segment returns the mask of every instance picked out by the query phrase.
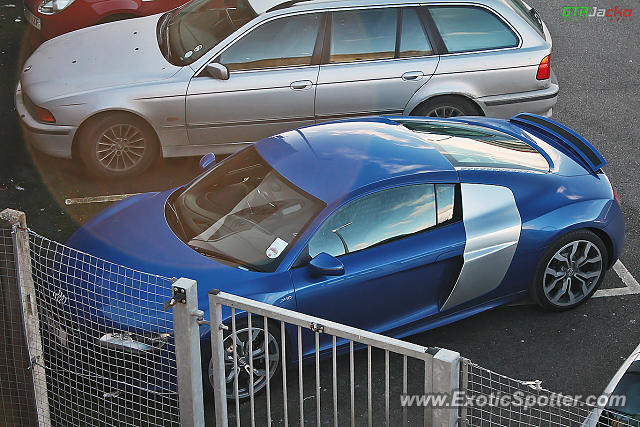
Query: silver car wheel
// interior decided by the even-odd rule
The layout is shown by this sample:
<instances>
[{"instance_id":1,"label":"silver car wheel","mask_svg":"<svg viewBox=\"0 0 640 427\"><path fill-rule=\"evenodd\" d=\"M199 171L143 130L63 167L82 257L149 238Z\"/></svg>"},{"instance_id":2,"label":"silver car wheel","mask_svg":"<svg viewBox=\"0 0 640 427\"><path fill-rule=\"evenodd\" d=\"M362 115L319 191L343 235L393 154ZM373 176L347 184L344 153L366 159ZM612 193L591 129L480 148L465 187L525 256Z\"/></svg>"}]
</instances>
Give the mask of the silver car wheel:
<instances>
[{"instance_id":1,"label":"silver car wheel","mask_svg":"<svg viewBox=\"0 0 640 427\"><path fill-rule=\"evenodd\" d=\"M603 272L603 260L601 252L597 245L587 240L577 240L567 244L557 251L547 264L543 277L544 277L543 289L545 296L549 302L557 306L571 306L587 298L596 285Z\"/></svg>"},{"instance_id":2,"label":"silver car wheel","mask_svg":"<svg viewBox=\"0 0 640 427\"><path fill-rule=\"evenodd\" d=\"M109 171L120 172L130 170L140 163L144 156L146 148L146 141L143 132L136 127L130 124L117 124L108 128L99 136L96 146L96 158L103 168Z\"/></svg>"},{"instance_id":3,"label":"silver car wheel","mask_svg":"<svg viewBox=\"0 0 640 427\"><path fill-rule=\"evenodd\" d=\"M249 329L245 327L236 331L237 371L234 372L233 341L231 334L224 339L223 343L225 350L224 354L227 398L231 399L235 398L235 379L237 374L238 382L238 396L241 400L250 396L250 362L248 357L249 353ZM253 388L254 394L263 389L266 385L265 333L263 327L252 327L252 338L251 342L253 363ZM269 351L269 380L274 376L280 363L280 351L278 342L269 331L268 347ZM211 360L208 369L209 382L213 388L213 364Z\"/></svg>"},{"instance_id":4,"label":"silver car wheel","mask_svg":"<svg viewBox=\"0 0 640 427\"><path fill-rule=\"evenodd\" d=\"M461 116L465 115L465 113L456 107L450 106L444 105L446 106L438 106L427 112L426 116L431 117L445 118Z\"/></svg>"}]
</instances>

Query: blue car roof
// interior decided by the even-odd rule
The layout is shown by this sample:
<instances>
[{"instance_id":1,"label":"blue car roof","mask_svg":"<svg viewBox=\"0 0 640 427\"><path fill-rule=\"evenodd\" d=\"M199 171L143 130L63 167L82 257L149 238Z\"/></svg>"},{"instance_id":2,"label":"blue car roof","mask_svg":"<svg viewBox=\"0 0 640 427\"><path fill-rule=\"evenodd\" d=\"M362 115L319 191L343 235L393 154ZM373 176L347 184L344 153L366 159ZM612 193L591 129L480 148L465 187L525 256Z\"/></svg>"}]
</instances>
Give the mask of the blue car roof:
<instances>
[{"instance_id":1,"label":"blue car roof","mask_svg":"<svg viewBox=\"0 0 640 427\"><path fill-rule=\"evenodd\" d=\"M449 161L434 147L408 129L389 118L373 117L338 121L302 128L264 139L256 143L257 150L270 165L287 179L302 189L329 204L371 186L378 187L394 183L416 181L427 173L431 182L459 182L458 174Z\"/></svg>"}]
</instances>

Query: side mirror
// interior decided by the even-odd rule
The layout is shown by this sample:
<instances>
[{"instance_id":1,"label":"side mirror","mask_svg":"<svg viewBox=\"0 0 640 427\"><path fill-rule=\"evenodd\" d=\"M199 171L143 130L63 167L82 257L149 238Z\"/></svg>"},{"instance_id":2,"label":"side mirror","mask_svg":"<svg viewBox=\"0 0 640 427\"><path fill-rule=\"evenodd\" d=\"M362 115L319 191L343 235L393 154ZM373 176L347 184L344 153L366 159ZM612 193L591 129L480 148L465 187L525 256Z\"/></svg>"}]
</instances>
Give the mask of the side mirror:
<instances>
[{"instance_id":1,"label":"side mirror","mask_svg":"<svg viewBox=\"0 0 640 427\"><path fill-rule=\"evenodd\" d=\"M214 153L207 153L201 158L199 164L202 171L206 170L212 167L216 164L216 159Z\"/></svg>"},{"instance_id":2,"label":"side mirror","mask_svg":"<svg viewBox=\"0 0 640 427\"><path fill-rule=\"evenodd\" d=\"M229 80L229 71L227 67L219 63L213 62L206 65L206 70L211 77L215 79L224 80Z\"/></svg>"},{"instance_id":3,"label":"side mirror","mask_svg":"<svg viewBox=\"0 0 640 427\"><path fill-rule=\"evenodd\" d=\"M318 276L339 276L344 274L344 266L342 262L336 258L324 252L322 252L314 257L310 262L309 266L311 274Z\"/></svg>"}]
</instances>

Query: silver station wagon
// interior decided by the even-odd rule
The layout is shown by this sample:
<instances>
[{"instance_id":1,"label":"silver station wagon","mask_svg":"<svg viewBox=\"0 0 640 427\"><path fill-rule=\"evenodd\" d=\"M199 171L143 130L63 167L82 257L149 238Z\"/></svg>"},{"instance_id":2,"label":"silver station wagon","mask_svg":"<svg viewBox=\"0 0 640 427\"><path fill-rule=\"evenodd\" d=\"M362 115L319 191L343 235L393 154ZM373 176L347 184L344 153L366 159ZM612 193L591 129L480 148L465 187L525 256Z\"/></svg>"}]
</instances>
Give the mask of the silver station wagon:
<instances>
[{"instance_id":1,"label":"silver station wagon","mask_svg":"<svg viewBox=\"0 0 640 427\"><path fill-rule=\"evenodd\" d=\"M143 172L157 156L171 157L231 153L266 136L318 122L364 115L395 114L447 117L462 115L484 115L505 118L522 111L550 115L557 99L558 85L549 63L552 44L550 34L535 10L519 0L442 0L425 2L362 0L323 1L193 0L182 7L160 15L105 24L73 32L46 42L26 61L16 93L16 105L32 145L53 156L81 159L91 173L107 177L131 176Z\"/></svg>"}]
</instances>

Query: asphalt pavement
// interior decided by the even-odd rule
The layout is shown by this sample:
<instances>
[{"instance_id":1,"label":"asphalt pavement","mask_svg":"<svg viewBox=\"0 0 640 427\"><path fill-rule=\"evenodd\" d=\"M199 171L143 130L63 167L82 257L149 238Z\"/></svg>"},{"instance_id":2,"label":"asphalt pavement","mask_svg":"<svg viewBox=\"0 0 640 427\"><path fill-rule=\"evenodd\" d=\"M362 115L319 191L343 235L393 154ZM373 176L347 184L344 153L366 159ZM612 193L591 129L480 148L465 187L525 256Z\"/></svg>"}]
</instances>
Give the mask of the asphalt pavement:
<instances>
[{"instance_id":1,"label":"asphalt pavement","mask_svg":"<svg viewBox=\"0 0 640 427\"><path fill-rule=\"evenodd\" d=\"M531 0L549 27L554 43L551 63L560 83L560 95L552 117L578 131L603 153L608 163L605 169L620 196L627 223L626 248L621 260L633 277L640 278L639 229L640 186L638 180L640 168L640 45L640 2L629 0L620 2L604 0L584 5L605 8L617 6L633 9L632 21L612 22L605 18L570 20L562 17L562 6L575 4ZM511 377L542 380L545 388L564 393L589 395L600 393L620 364L640 341L640 294L595 298L576 309L560 313L545 312L530 304L498 308L432 331L407 338L415 343L452 349L482 366ZM21 19L21 3L0 1L0 165L0 208L8 207L25 211L31 228L41 234L62 242L78 227L108 204L65 205L64 200L69 198L163 190L186 182L198 173L198 159L190 158L159 161L150 172L138 179L115 182L100 182L88 177L79 165L71 161L55 159L30 151L23 141L13 100L25 24ZM604 288L625 288L625 283L611 270L604 283Z\"/></svg>"}]
</instances>

